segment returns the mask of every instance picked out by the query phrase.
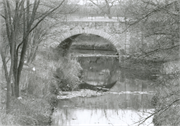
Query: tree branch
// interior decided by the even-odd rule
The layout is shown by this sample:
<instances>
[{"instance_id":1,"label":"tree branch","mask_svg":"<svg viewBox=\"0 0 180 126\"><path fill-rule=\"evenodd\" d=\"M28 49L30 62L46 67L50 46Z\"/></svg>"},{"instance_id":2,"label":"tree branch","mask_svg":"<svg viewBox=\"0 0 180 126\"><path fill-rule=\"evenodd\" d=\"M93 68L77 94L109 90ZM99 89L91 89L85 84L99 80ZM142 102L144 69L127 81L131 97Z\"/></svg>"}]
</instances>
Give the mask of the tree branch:
<instances>
[{"instance_id":1,"label":"tree branch","mask_svg":"<svg viewBox=\"0 0 180 126\"><path fill-rule=\"evenodd\" d=\"M89 1L91 2L96 6L105 14L106 14L106 11L103 10L102 7L101 7L92 0Z\"/></svg>"},{"instance_id":2,"label":"tree branch","mask_svg":"<svg viewBox=\"0 0 180 126\"><path fill-rule=\"evenodd\" d=\"M143 15L142 17L130 24L129 25L126 29L121 32L121 34L125 32L132 26L138 23L144 19L150 16L156 12L160 11L165 8L175 3L173 2L170 3L161 7L158 7L147 14Z\"/></svg>"},{"instance_id":3,"label":"tree branch","mask_svg":"<svg viewBox=\"0 0 180 126\"><path fill-rule=\"evenodd\" d=\"M29 33L30 33L43 21L46 17L57 9L63 4L65 0L63 0L57 7L45 13L44 16L40 19L39 20L30 30Z\"/></svg>"},{"instance_id":4,"label":"tree branch","mask_svg":"<svg viewBox=\"0 0 180 126\"><path fill-rule=\"evenodd\" d=\"M161 108L155 112L153 113L149 116L144 119L143 120L143 121L139 123L140 122L136 122L138 123L138 126L140 126L142 124L151 117L154 116L154 115L159 113L159 115L160 115L167 110L175 103L179 101L180 101L180 99L177 99L171 103L163 108Z\"/></svg>"}]
</instances>

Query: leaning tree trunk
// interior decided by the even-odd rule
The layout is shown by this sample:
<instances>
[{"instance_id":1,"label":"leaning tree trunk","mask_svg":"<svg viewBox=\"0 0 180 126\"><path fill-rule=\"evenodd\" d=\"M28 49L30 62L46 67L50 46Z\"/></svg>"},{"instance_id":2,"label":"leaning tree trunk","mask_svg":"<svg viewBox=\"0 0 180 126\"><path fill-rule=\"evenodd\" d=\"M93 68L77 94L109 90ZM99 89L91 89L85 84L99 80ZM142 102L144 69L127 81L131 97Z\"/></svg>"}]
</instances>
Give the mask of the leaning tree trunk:
<instances>
[{"instance_id":1,"label":"leaning tree trunk","mask_svg":"<svg viewBox=\"0 0 180 126\"><path fill-rule=\"evenodd\" d=\"M3 66L5 73L5 77L7 85L6 100L6 113L9 113L10 111L10 95L11 85L10 87L11 81L11 77L12 76L8 75L8 71L6 61L6 59L2 50L2 47L0 51L0 52L3 64Z\"/></svg>"},{"instance_id":2,"label":"leaning tree trunk","mask_svg":"<svg viewBox=\"0 0 180 126\"><path fill-rule=\"evenodd\" d=\"M23 41L23 46L22 44L23 47L22 48L20 57L19 62L18 68L16 70L18 71L15 71L15 96L18 97L19 97L20 91L19 87L20 83L20 79L22 70L23 68L25 57L26 52L28 43L28 35ZM17 51L18 53L18 50ZM18 55L17 56L18 58Z\"/></svg>"}]
</instances>

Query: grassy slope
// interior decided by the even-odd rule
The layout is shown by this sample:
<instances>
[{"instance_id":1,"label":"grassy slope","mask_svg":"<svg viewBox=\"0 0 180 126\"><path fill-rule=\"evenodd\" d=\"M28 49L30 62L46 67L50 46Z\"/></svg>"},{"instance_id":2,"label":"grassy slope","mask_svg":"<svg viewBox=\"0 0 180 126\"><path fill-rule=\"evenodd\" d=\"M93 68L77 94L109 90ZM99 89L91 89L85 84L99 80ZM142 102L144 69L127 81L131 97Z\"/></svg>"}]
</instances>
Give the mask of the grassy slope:
<instances>
[{"instance_id":1,"label":"grassy slope","mask_svg":"<svg viewBox=\"0 0 180 126\"><path fill-rule=\"evenodd\" d=\"M52 110L52 106L51 106L49 101L50 101L51 94L48 93L48 85L50 81L50 79L49 75L52 69L50 65L47 61L48 58L45 59L42 55L39 55L40 58L34 62L34 63L29 66L26 66L24 70L23 70L20 87L21 91L21 95L22 99L18 100L18 99L12 97L11 100L11 112L8 114L5 113L6 90L6 83L2 74L1 72L0 75L0 84L1 82L0 89L0 95L1 99L0 106L0 125L23 125L21 126L28 125L49 125L51 122L50 118ZM37 71L32 71L33 66L34 68L35 66L36 70ZM2 69L0 66L0 71L2 71Z\"/></svg>"},{"instance_id":2,"label":"grassy slope","mask_svg":"<svg viewBox=\"0 0 180 126\"><path fill-rule=\"evenodd\" d=\"M5 114L3 110L0 117L1 119L1 124L6 125L42 125L49 125L51 120L50 120L49 116L51 113L51 107L47 101L33 96L27 95L29 96L23 96L21 100L20 100L13 98L11 100L11 111L9 114Z\"/></svg>"}]
</instances>

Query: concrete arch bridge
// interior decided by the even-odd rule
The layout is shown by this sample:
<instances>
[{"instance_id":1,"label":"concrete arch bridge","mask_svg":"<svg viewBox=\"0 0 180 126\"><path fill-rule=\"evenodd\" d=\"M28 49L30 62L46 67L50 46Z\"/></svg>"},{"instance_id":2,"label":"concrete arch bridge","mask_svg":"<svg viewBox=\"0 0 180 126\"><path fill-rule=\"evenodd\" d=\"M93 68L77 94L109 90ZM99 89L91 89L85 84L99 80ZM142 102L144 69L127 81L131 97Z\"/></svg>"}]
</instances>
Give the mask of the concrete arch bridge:
<instances>
[{"instance_id":1,"label":"concrete arch bridge","mask_svg":"<svg viewBox=\"0 0 180 126\"><path fill-rule=\"evenodd\" d=\"M112 20L114 19L110 20L75 20L71 21L61 22L61 28L58 28L57 30L58 32L56 33L60 33L58 38L58 42L52 44L55 44L52 46L59 48L64 48L68 49L70 48L66 45L71 45L74 39L78 37L80 35L86 34L87 35L95 35L107 40L110 43L114 46L117 51L117 53L120 61L122 55L124 55L120 52L123 50L124 46L124 39L125 39L123 34L118 34L123 30L124 26L124 23L121 23L116 20Z\"/></svg>"}]
</instances>

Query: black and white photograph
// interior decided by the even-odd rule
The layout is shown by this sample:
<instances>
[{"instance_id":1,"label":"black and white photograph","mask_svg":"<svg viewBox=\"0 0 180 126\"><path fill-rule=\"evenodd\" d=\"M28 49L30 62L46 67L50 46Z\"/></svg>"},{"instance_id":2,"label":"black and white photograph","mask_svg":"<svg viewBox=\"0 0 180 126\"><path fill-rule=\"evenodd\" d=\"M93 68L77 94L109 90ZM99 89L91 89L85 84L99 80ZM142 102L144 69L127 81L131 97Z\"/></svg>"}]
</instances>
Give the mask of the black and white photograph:
<instances>
[{"instance_id":1,"label":"black and white photograph","mask_svg":"<svg viewBox=\"0 0 180 126\"><path fill-rule=\"evenodd\" d=\"M180 126L180 0L0 0L0 126Z\"/></svg>"}]
</instances>

